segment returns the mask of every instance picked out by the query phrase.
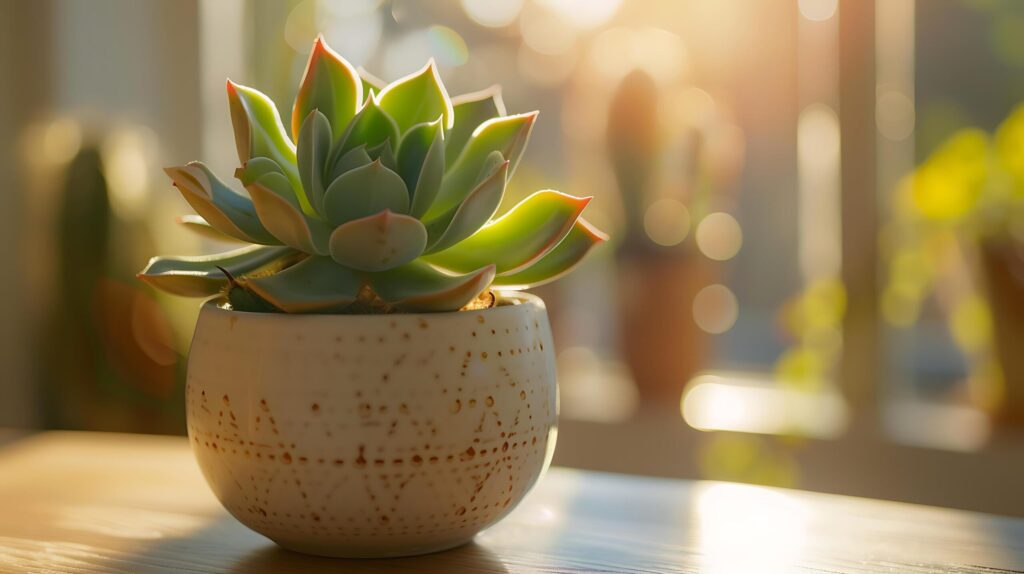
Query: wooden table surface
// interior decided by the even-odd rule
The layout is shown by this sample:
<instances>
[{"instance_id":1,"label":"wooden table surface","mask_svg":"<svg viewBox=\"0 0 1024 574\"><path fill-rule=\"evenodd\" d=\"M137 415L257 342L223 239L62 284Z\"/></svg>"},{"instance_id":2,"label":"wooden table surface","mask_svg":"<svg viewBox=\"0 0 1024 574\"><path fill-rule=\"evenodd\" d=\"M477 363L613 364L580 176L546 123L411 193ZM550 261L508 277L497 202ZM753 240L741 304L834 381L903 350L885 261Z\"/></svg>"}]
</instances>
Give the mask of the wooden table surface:
<instances>
[{"instance_id":1,"label":"wooden table surface","mask_svg":"<svg viewBox=\"0 0 1024 574\"><path fill-rule=\"evenodd\" d=\"M49 432L17 439L0 446L0 572L235 572L239 573L288 572L711 572L715 573L836 572L1024 572L1024 520L912 505L724 483L678 481L552 469L518 509L498 525L478 536L475 543L457 550L411 559L358 561L314 558L284 551L236 522L220 508L199 473L184 438L107 434Z\"/></svg>"}]
</instances>

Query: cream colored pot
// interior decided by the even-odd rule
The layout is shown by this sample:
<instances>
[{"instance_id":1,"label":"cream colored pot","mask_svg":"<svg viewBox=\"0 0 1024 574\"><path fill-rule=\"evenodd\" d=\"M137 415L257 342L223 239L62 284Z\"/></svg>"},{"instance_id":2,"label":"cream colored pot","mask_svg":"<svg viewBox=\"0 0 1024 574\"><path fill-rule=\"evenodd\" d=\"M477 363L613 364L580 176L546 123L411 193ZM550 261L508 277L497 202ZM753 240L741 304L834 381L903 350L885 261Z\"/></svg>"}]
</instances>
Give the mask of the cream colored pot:
<instances>
[{"instance_id":1,"label":"cream colored pot","mask_svg":"<svg viewBox=\"0 0 1024 574\"><path fill-rule=\"evenodd\" d=\"M186 392L189 436L201 470L222 505L242 523L287 548L312 554L352 557L402 556L431 552L461 545L514 509L548 465L555 446L557 407L554 352L544 303L533 295L504 294L507 304L483 311L430 314L360 315L290 315L235 312L209 302L203 307L191 347Z\"/></svg>"}]
</instances>

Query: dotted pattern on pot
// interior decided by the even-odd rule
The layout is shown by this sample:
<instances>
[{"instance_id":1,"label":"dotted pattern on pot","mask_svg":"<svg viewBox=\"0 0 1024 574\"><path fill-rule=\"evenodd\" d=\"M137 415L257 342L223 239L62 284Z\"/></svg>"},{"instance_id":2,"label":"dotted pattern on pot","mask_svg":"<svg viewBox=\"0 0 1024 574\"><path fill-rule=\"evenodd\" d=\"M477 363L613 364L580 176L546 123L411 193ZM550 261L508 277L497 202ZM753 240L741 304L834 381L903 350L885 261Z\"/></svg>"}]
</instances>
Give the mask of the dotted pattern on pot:
<instances>
[{"instance_id":1,"label":"dotted pattern on pot","mask_svg":"<svg viewBox=\"0 0 1024 574\"><path fill-rule=\"evenodd\" d=\"M186 390L189 435L204 475L225 507L244 524L286 546L320 554L370 556L415 553L457 545L507 514L534 484L553 453L557 404L551 335L542 303L531 297L520 304L483 311L430 315L358 316L291 316L230 313L210 306L204 307L192 346Z\"/></svg>"}]
</instances>

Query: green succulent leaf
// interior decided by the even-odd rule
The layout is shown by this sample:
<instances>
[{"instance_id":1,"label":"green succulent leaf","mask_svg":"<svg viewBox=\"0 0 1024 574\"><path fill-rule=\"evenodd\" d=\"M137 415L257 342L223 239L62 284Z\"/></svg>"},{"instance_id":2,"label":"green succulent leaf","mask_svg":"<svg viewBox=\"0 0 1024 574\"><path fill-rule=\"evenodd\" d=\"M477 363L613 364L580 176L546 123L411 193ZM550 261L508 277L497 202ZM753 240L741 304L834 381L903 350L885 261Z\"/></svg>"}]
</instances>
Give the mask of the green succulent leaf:
<instances>
[{"instance_id":1,"label":"green succulent leaf","mask_svg":"<svg viewBox=\"0 0 1024 574\"><path fill-rule=\"evenodd\" d=\"M387 86L380 92L379 99L380 105L397 123L400 133L404 133L417 124L432 121L439 116L443 117L445 128L451 128L454 120L452 104L440 78L434 62L432 58L425 67L414 73L399 79Z\"/></svg>"},{"instance_id":2,"label":"green succulent leaf","mask_svg":"<svg viewBox=\"0 0 1024 574\"><path fill-rule=\"evenodd\" d=\"M340 145L335 146L335 155L339 158L347 152L361 145L365 145L368 150L381 144L385 141L390 141L393 147L398 143L399 135L398 127L394 120L379 106L377 97L372 96L366 100L363 107L349 125Z\"/></svg>"},{"instance_id":3,"label":"green succulent leaf","mask_svg":"<svg viewBox=\"0 0 1024 574\"><path fill-rule=\"evenodd\" d=\"M219 231L236 239L252 243L272 245L280 243L261 223L251 200L233 191L223 183L204 165L197 161L184 166L164 168L166 172L186 200L203 219Z\"/></svg>"},{"instance_id":4,"label":"green succulent leaf","mask_svg":"<svg viewBox=\"0 0 1024 574\"><path fill-rule=\"evenodd\" d=\"M506 115L505 107L501 97L500 87L496 85L481 91L462 95L452 98L454 124L446 135L446 149L447 167L451 167L462 151L476 127L489 120Z\"/></svg>"},{"instance_id":5,"label":"green succulent leaf","mask_svg":"<svg viewBox=\"0 0 1024 574\"><path fill-rule=\"evenodd\" d=\"M315 108L309 114L299 131L297 154L297 160L301 182L306 195L311 204L318 213L322 213L322 207L326 184L324 180L325 168L331 151L332 141L332 129L327 117Z\"/></svg>"},{"instance_id":6,"label":"green succulent leaf","mask_svg":"<svg viewBox=\"0 0 1024 574\"><path fill-rule=\"evenodd\" d=\"M390 140L385 140L383 143L366 150L371 159L380 161L383 166L392 171L397 171L397 161Z\"/></svg>"},{"instance_id":7,"label":"green succulent leaf","mask_svg":"<svg viewBox=\"0 0 1024 574\"><path fill-rule=\"evenodd\" d=\"M493 152L499 163L490 167L490 172L485 174L481 181L459 206L426 223L428 238L426 253L430 253L444 250L471 236L487 223L497 210L502 200L507 180L508 160L503 161L499 152Z\"/></svg>"},{"instance_id":8,"label":"green succulent leaf","mask_svg":"<svg viewBox=\"0 0 1024 574\"><path fill-rule=\"evenodd\" d=\"M202 217L198 215L185 215L177 217L177 222L187 229L204 238L209 239L226 242L232 242L253 243L250 241L241 239L225 234L212 225Z\"/></svg>"},{"instance_id":9,"label":"green succulent leaf","mask_svg":"<svg viewBox=\"0 0 1024 574\"><path fill-rule=\"evenodd\" d=\"M417 219L385 210L370 216L348 222L336 228L330 237L330 253L332 258L340 264L362 271L382 271L402 265L418 257L422 253L426 243L427 235L422 223Z\"/></svg>"},{"instance_id":10,"label":"green succulent leaf","mask_svg":"<svg viewBox=\"0 0 1024 574\"><path fill-rule=\"evenodd\" d=\"M281 173L271 172L263 175L247 186L259 218L270 232L283 243L293 248L307 253L324 255L328 253L328 240L330 230L322 220L307 216L301 209L288 180Z\"/></svg>"},{"instance_id":11,"label":"green succulent leaf","mask_svg":"<svg viewBox=\"0 0 1024 574\"><path fill-rule=\"evenodd\" d=\"M302 125L313 110L319 110L325 117L333 131L333 139L340 139L344 131L355 115L362 100L363 92L362 82L356 70L343 58L328 47L322 36L318 36L308 61L292 111L292 134L296 142L300 140Z\"/></svg>"},{"instance_id":12,"label":"green succulent leaf","mask_svg":"<svg viewBox=\"0 0 1024 574\"><path fill-rule=\"evenodd\" d=\"M264 313L272 313L281 311L260 297L254 292L241 286L236 282L228 286L225 293L225 297L231 310L243 312Z\"/></svg>"},{"instance_id":13,"label":"green succulent leaf","mask_svg":"<svg viewBox=\"0 0 1024 574\"><path fill-rule=\"evenodd\" d=\"M460 275L451 275L443 272L420 260L414 260L405 265L386 271L368 274L367 279L370 285L380 298L404 311L425 312L438 312L458 310L473 300L489 286L495 275L495 265L487 265L472 272Z\"/></svg>"},{"instance_id":14,"label":"green succulent leaf","mask_svg":"<svg viewBox=\"0 0 1024 574\"><path fill-rule=\"evenodd\" d=\"M332 312L341 310L355 301L363 282L355 272L338 264L329 257L311 256L273 275L247 278L239 281L242 286L252 291L278 309L290 313Z\"/></svg>"},{"instance_id":15,"label":"green succulent leaf","mask_svg":"<svg viewBox=\"0 0 1024 574\"><path fill-rule=\"evenodd\" d=\"M387 84L385 81L370 73L364 68L360 66L357 70L363 89L364 98L368 99L371 94L379 94Z\"/></svg>"},{"instance_id":16,"label":"green succulent leaf","mask_svg":"<svg viewBox=\"0 0 1024 574\"><path fill-rule=\"evenodd\" d=\"M364 166L356 168L345 173L331 183L324 197L324 214L328 221L334 225L338 225L375 214L387 209L399 214L407 214L409 206L409 197L403 181L396 173L383 166L380 161L376 160Z\"/></svg>"},{"instance_id":17,"label":"green succulent leaf","mask_svg":"<svg viewBox=\"0 0 1024 574\"><path fill-rule=\"evenodd\" d=\"M527 289L548 283L560 278L576 267L593 247L608 240L605 234L581 217L577 219L569 233L555 247L533 264L518 272L501 274L495 278L493 286L506 289Z\"/></svg>"},{"instance_id":18,"label":"green succulent leaf","mask_svg":"<svg viewBox=\"0 0 1024 574\"><path fill-rule=\"evenodd\" d=\"M411 191L413 204L409 212L415 217L424 217L441 187L441 180L444 176L444 130L441 126L441 117L435 121L415 126L402 138L398 153L398 173Z\"/></svg>"},{"instance_id":19,"label":"green succulent leaf","mask_svg":"<svg viewBox=\"0 0 1024 574\"><path fill-rule=\"evenodd\" d=\"M297 168L295 148L286 133L276 106L266 95L252 88L233 83L229 79L228 84L229 104L239 160L243 164L256 157L269 158L278 164L289 181L296 190L302 190ZM312 207L300 192L297 196L303 211L312 214Z\"/></svg>"},{"instance_id":20,"label":"green succulent leaf","mask_svg":"<svg viewBox=\"0 0 1024 574\"><path fill-rule=\"evenodd\" d=\"M359 167L365 166L372 162L372 159L367 152L365 145L360 145L340 156L330 169L330 174L327 181L332 182L345 173Z\"/></svg>"},{"instance_id":21,"label":"green succulent leaf","mask_svg":"<svg viewBox=\"0 0 1024 574\"><path fill-rule=\"evenodd\" d=\"M531 132L537 113L531 113L509 116L489 120L479 126L473 133L459 157L445 175L437 199L428 212L428 216L436 216L459 204L472 190L484 163L492 152L497 151L510 162L509 177L513 174Z\"/></svg>"},{"instance_id":22,"label":"green succulent leaf","mask_svg":"<svg viewBox=\"0 0 1024 574\"><path fill-rule=\"evenodd\" d=\"M265 175L271 173L277 173L285 176L283 168L273 160L265 157L255 157L243 163L241 167L237 168L235 172L235 177L245 186L249 185Z\"/></svg>"},{"instance_id":23,"label":"green succulent leaf","mask_svg":"<svg viewBox=\"0 0 1024 574\"><path fill-rule=\"evenodd\" d=\"M484 161L474 185L474 189L483 182L488 179L504 164L511 164L504 158L500 152L495 151L490 153ZM506 165L505 169L506 175L508 171L508 165Z\"/></svg>"},{"instance_id":24,"label":"green succulent leaf","mask_svg":"<svg viewBox=\"0 0 1024 574\"><path fill-rule=\"evenodd\" d=\"M425 261L456 272L465 272L479 268L494 261L498 273L513 273L524 269L539 260L565 237L591 198L577 198L550 189L534 193L515 206L506 214L482 228L473 235L448 249L424 256Z\"/></svg>"},{"instance_id":25,"label":"green succulent leaf","mask_svg":"<svg viewBox=\"0 0 1024 574\"><path fill-rule=\"evenodd\" d=\"M553 191L537 192L493 221L530 134L537 112L507 116L498 86L450 99L432 60L422 69L388 85L361 69L355 69L318 37L308 60L286 130L276 105L260 91L227 81L229 106L240 164L235 174L249 192L248 197L230 189L199 162L166 170L198 215L182 217L180 223L204 237L256 244L214 256L154 258L139 277L159 289L183 295L203 296L223 293L235 309L257 312L317 312L458 311L492 285L516 289L542 284L567 273L605 236L579 216L591 198L576 198ZM371 289L379 300L363 306L362 296Z\"/></svg>"},{"instance_id":26,"label":"green succulent leaf","mask_svg":"<svg viewBox=\"0 0 1024 574\"><path fill-rule=\"evenodd\" d=\"M440 116L433 121L421 123L412 127L403 135L396 155L399 167L396 171L401 175L409 189L414 189L426 156L432 144L438 137L443 138L442 118Z\"/></svg>"},{"instance_id":27,"label":"green succulent leaf","mask_svg":"<svg viewBox=\"0 0 1024 574\"><path fill-rule=\"evenodd\" d=\"M153 257L138 278L163 291L181 296L204 297L219 293L228 282L228 278L221 269L228 271L233 277L239 277L257 270L293 253L291 249L284 247L271 247L253 245L215 255L170 257Z\"/></svg>"}]
</instances>

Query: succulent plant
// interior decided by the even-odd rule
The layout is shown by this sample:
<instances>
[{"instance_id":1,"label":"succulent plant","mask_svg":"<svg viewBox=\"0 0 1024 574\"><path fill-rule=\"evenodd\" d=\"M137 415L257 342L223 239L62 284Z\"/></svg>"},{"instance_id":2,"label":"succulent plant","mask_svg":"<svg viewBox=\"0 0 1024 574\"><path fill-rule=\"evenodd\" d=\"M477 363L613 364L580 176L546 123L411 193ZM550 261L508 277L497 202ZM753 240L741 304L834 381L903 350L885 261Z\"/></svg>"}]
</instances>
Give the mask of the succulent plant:
<instances>
[{"instance_id":1,"label":"succulent plant","mask_svg":"<svg viewBox=\"0 0 1024 574\"><path fill-rule=\"evenodd\" d=\"M311 54L293 107L290 139L273 102L257 90L228 81L227 90L240 166L234 174L248 192L248 197L232 190L199 161L164 170L199 216L186 216L181 222L199 233L252 244L210 257L154 257L139 277L161 290L185 296L209 296L225 293L235 309L298 312L452 311L463 308L494 287L519 290L552 281L572 269L605 236L580 216L591 198L577 198L551 190L537 191L495 219L508 181L526 146L537 112L507 116L497 87L449 99L432 60L421 70L385 86L357 70L318 38Z\"/></svg>"}]
</instances>

